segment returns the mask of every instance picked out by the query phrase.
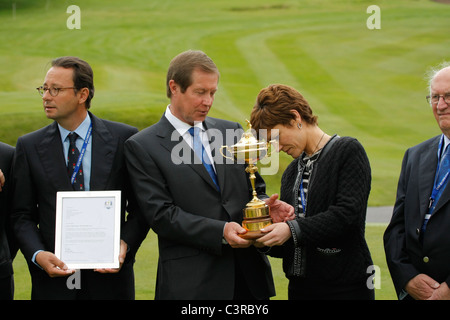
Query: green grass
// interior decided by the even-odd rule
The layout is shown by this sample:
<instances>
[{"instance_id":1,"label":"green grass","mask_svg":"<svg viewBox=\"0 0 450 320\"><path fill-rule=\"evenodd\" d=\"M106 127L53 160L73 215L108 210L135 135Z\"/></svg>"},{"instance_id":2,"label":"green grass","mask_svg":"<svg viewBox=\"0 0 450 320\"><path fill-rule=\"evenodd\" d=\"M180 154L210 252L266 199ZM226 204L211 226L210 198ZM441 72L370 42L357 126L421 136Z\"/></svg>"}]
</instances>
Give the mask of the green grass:
<instances>
[{"instance_id":1,"label":"green grass","mask_svg":"<svg viewBox=\"0 0 450 320\"><path fill-rule=\"evenodd\" d=\"M447 35L449 6L426 0L376 1L381 9L381 30L369 30L366 26L368 1L352 1L312 0L299 2L285 0L213 1L154 1L132 0L125 5L122 1L76 1L81 10L81 30L69 30L66 26L68 4L54 1L10 0L0 4L0 113L2 121L0 140L14 145L19 136L49 123L42 111L40 99L34 88L41 84L52 58L63 55L75 55L86 59L94 68L96 91L92 111L103 117L129 123L141 129L157 121L168 102L165 96L165 74L170 59L180 52L189 49L202 49L213 58L221 72L220 86L211 115L238 121L244 126L260 88L276 82L292 85L304 94L319 117L319 124L328 134L353 135L363 143L372 164L373 182L369 205L392 205L402 156L406 148L440 132L425 101L426 83L423 77L428 67L446 59L450 39ZM281 169L277 175L266 177L270 192L278 192L281 173L290 159L282 154Z\"/></svg>"},{"instance_id":2,"label":"green grass","mask_svg":"<svg viewBox=\"0 0 450 320\"><path fill-rule=\"evenodd\" d=\"M155 291L156 275L158 256L157 236L152 232L149 232L149 234L139 250L136 258L135 269L135 278L136 300L153 300ZM389 273L386 265L382 243L382 235L387 225L368 224L366 231L366 237L372 256L374 264L380 268L380 288L375 290L376 300L392 300L396 299L395 293ZM15 278L15 300L29 300L31 292L30 278L25 260L20 252L14 262ZM286 279L282 270L281 259L274 258L270 258L277 295L272 300L286 300L288 280Z\"/></svg>"},{"instance_id":3,"label":"green grass","mask_svg":"<svg viewBox=\"0 0 450 320\"><path fill-rule=\"evenodd\" d=\"M187 49L201 49L214 59L221 72L219 88L211 115L245 123L260 89L272 83L282 83L294 86L303 93L318 116L320 126L326 133L354 136L364 145L371 163L373 180L369 206L393 205L402 156L407 148L440 133L426 101L427 86L424 76L428 68L449 58L448 18L450 6L427 0L340 0L258 0L196 1L168 0L91 1L80 0L76 3L81 9L81 30L68 30L66 26L68 2L52 0L39 1L25 0L9 0L0 3L0 131L0 141L15 145L18 137L50 123L44 115L40 98L34 88L41 85L52 58L64 55L75 55L87 60L94 68L96 92L91 109L98 116L131 124L141 129L157 122L169 100L165 97L165 76L168 64L175 55ZM292 159L281 153L279 174L265 176L269 193L278 192L282 171ZM381 30L368 30L366 8L373 3L381 7Z\"/></svg>"}]
</instances>

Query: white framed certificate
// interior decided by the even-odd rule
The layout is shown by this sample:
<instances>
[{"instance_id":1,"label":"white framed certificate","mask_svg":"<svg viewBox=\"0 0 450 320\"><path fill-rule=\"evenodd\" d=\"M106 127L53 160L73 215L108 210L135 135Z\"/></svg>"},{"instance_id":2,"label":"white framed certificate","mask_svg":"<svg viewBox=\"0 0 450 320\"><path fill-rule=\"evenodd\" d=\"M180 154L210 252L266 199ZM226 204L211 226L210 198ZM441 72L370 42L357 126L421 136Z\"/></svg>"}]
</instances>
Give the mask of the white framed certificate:
<instances>
[{"instance_id":1,"label":"white framed certificate","mask_svg":"<svg viewBox=\"0 0 450 320\"><path fill-rule=\"evenodd\" d=\"M68 191L66 192L57 192L56 215L55 250L55 255L66 264L69 269L119 268L120 231L121 191Z\"/></svg>"}]
</instances>

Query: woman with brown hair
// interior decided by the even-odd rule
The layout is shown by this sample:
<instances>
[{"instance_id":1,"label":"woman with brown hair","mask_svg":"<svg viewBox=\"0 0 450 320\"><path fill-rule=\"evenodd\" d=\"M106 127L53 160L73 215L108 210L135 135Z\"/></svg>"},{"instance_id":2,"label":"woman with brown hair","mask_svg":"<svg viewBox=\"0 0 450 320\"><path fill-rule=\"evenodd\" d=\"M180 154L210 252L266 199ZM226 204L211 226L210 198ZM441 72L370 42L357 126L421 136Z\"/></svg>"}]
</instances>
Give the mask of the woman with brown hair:
<instances>
[{"instance_id":1,"label":"woman with brown hair","mask_svg":"<svg viewBox=\"0 0 450 320\"><path fill-rule=\"evenodd\" d=\"M354 138L327 135L318 125L317 120L305 98L295 89L285 85L272 85L260 91L251 115L251 125L258 133L260 129L267 129L269 139L274 139L277 134L279 141L279 149L295 158L282 175L280 199L292 205L297 216L294 220L272 224L263 230L266 234L257 241L257 245L272 247L268 254L283 258L283 269L289 281L289 299L374 299L373 285L370 281L372 260L364 235L367 204L371 181L371 171L369 161L362 145Z\"/></svg>"}]
</instances>

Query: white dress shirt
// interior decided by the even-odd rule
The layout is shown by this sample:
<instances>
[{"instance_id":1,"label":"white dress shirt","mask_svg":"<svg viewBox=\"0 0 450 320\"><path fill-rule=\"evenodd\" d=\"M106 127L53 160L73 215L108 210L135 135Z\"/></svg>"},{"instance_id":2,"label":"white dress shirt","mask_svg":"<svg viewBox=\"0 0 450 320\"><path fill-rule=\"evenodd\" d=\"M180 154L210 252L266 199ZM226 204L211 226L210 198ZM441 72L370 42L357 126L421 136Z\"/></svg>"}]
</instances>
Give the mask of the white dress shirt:
<instances>
[{"instance_id":1,"label":"white dress shirt","mask_svg":"<svg viewBox=\"0 0 450 320\"><path fill-rule=\"evenodd\" d=\"M192 126L184 122L173 115L170 109L170 105L168 105L165 112L165 116L169 122L170 122L192 149L193 147L193 138L188 131ZM215 170L213 159L209 142L207 134L203 126L203 122L195 122L194 126L199 128L200 136L202 143L209 158L209 160Z\"/></svg>"}]
</instances>

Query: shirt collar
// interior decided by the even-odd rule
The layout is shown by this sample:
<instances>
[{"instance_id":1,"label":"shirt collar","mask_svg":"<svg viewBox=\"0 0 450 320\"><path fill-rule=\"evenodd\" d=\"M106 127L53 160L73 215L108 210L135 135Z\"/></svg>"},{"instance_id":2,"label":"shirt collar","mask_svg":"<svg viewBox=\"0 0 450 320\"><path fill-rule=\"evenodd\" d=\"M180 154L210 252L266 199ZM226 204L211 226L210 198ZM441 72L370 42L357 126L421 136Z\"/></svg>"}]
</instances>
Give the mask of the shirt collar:
<instances>
[{"instance_id":1,"label":"shirt collar","mask_svg":"<svg viewBox=\"0 0 450 320\"><path fill-rule=\"evenodd\" d=\"M80 138L84 140L86 136L89 129L90 123L91 125L91 120L89 115L87 112L87 115L85 119L73 132L77 133ZM64 142L71 131L68 130L64 128L58 124L59 131L61 136L62 142Z\"/></svg>"},{"instance_id":2,"label":"shirt collar","mask_svg":"<svg viewBox=\"0 0 450 320\"><path fill-rule=\"evenodd\" d=\"M168 105L165 112L165 115L167 119L174 127L179 133L182 137L191 127L191 125L179 119L175 116L172 113L170 109L170 105ZM193 125L196 127L200 127L201 131L204 131L203 124L202 122L197 122Z\"/></svg>"},{"instance_id":3,"label":"shirt collar","mask_svg":"<svg viewBox=\"0 0 450 320\"><path fill-rule=\"evenodd\" d=\"M449 143L450 143L450 139L445 135L443 135L444 139L443 151L444 150L445 150Z\"/></svg>"}]
</instances>

